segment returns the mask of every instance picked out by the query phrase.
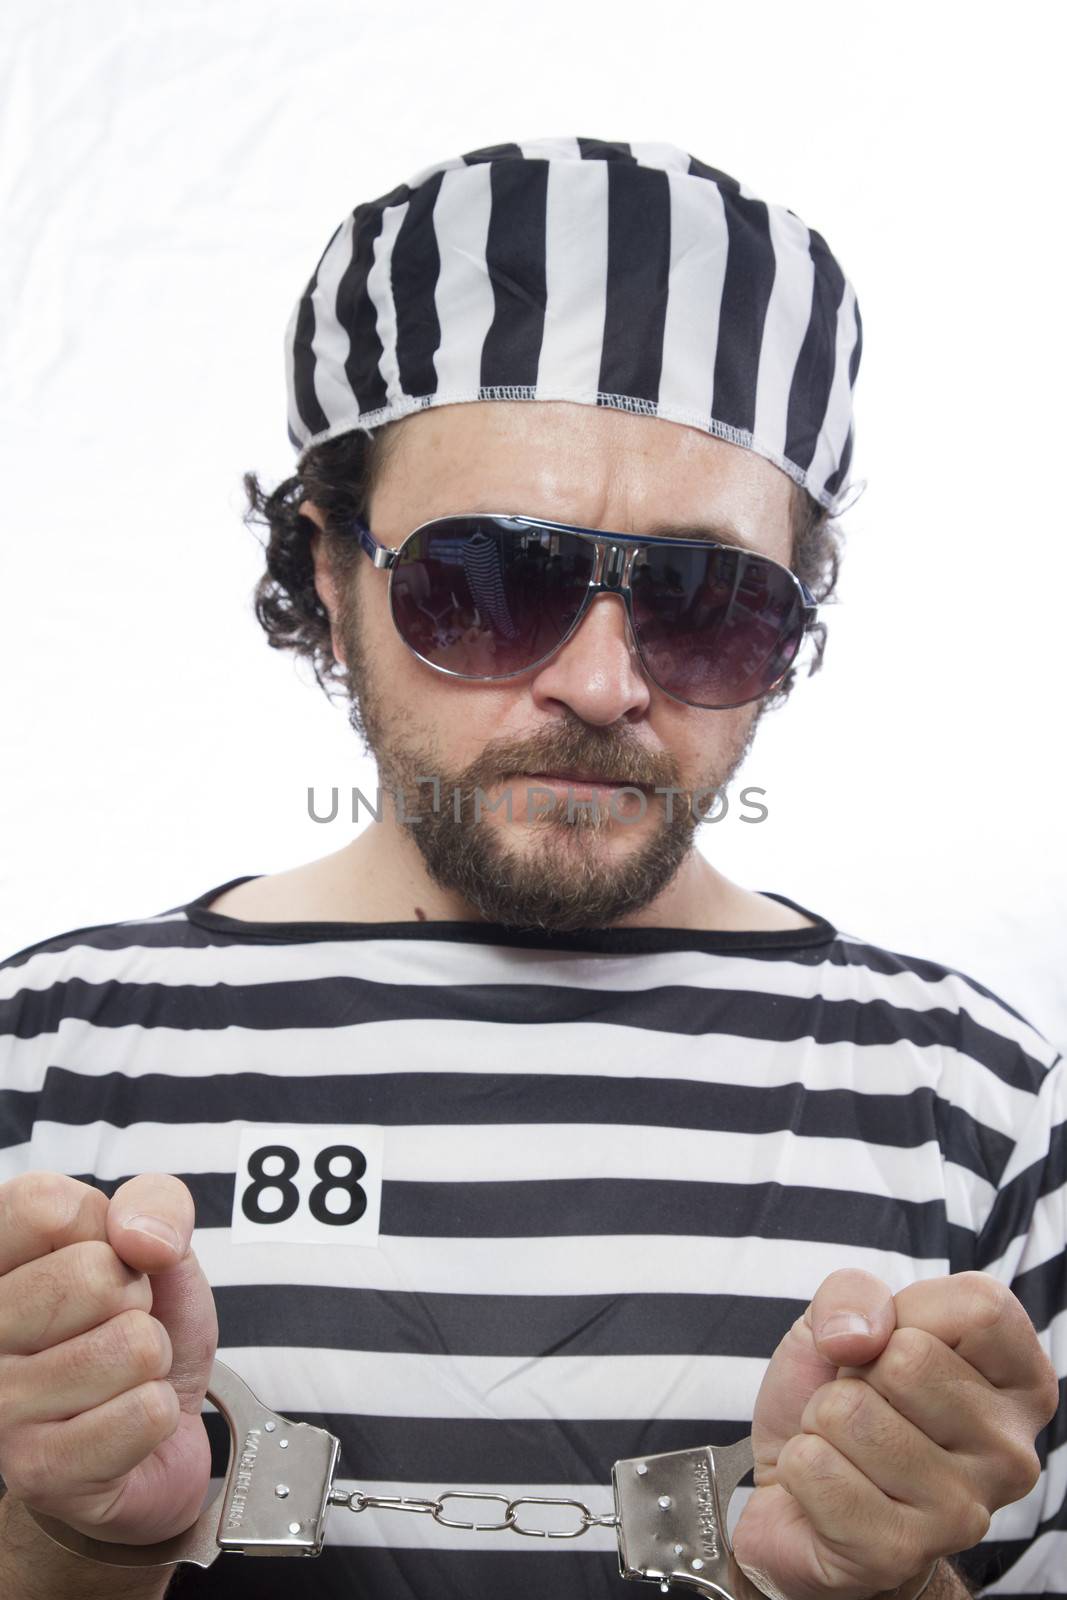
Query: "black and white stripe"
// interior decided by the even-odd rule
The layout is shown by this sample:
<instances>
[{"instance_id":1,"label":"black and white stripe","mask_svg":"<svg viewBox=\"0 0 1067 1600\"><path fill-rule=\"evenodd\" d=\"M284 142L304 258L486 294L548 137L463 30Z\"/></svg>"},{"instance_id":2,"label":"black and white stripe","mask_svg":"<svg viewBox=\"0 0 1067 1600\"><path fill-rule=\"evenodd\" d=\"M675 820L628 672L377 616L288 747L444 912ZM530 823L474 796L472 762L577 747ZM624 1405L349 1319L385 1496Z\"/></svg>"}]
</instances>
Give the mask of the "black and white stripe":
<instances>
[{"instance_id":1,"label":"black and white stripe","mask_svg":"<svg viewBox=\"0 0 1067 1600\"><path fill-rule=\"evenodd\" d=\"M853 441L852 398L863 340L855 294L822 237L786 208L762 201L736 180L669 144L551 138L484 148L431 165L378 199L359 205L335 231L289 319L285 335L289 438L297 452L358 427L368 431L429 405L488 399L566 400L618 407L694 426L765 456L835 512L844 500Z\"/></svg>"},{"instance_id":2,"label":"black and white stripe","mask_svg":"<svg viewBox=\"0 0 1067 1600\"><path fill-rule=\"evenodd\" d=\"M1025 1019L961 972L874 946L827 924L767 935L620 929L550 939L474 924L248 924L205 910L225 884L186 906L47 939L0 962L0 1180L34 1168L65 1172L109 1192L140 1170L178 1174L196 1200L194 1247L216 1292L221 1353L276 1410L340 1435L344 1486L421 1496L464 1485L573 1496L607 1510L614 1459L743 1436L768 1358L825 1276L843 1265L863 1266L894 1286L977 1267L1013 1287L1067 1387L1067 1115L1063 1061ZM376 1594L387 1600L439 1594L627 1598L609 1529L557 1544L446 1530L424 1518L334 1512L315 1563L228 1562L228 1596ZM378 1248L235 1244L230 1235L237 1137L245 1124L383 1124L386 1150ZM1067 1411L1038 1437L1043 1476L1029 1497L996 1513L986 1539L958 1560L980 1595L1067 1593ZM208 1415L217 1475L226 1456L220 1418ZM214 1594L221 1578L197 1573L197 1593Z\"/></svg>"}]
</instances>

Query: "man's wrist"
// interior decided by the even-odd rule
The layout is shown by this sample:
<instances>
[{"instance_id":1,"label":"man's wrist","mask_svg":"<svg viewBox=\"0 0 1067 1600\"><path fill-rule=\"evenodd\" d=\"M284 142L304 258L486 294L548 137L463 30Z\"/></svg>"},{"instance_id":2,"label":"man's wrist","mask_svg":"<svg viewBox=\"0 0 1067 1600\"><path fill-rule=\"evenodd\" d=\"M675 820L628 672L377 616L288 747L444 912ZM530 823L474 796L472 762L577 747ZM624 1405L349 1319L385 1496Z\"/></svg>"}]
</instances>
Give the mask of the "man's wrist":
<instances>
[{"instance_id":1,"label":"man's wrist","mask_svg":"<svg viewBox=\"0 0 1067 1600\"><path fill-rule=\"evenodd\" d=\"M884 1591L872 1597L872 1600L928 1600L972 1600L971 1594L949 1562L942 1558L934 1562L931 1567L891 1590ZM735 1558L741 1580L733 1600L793 1600L781 1592L768 1576L753 1569L741 1569Z\"/></svg>"},{"instance_id":2,"label":"man's wrist","mask_svg":"<svg viewBox=\"0 0 1067 1600\"><path fill-rule=\"evenodd\" d=\"M97 1563L74 1554L52 1541L39 1527L25 1506L7 1494L0 1498L0 1593L4 1600L88 1600L161 1600L176 1570L176 1566L125 1568Z\"/></svg>"},{"instance_id":3,"label":"man's wrist","mask_svg":"<svg viewBox=\"0 0 1067 1600\"><path fill-rule=\"evenodd\" d=\"M876 1596L873 1600L920 1600L920 1596L926 1596L928 1600L935 1600L930 1592L945 1563L939 1558L926 1570L892 1590L884 1591L882 1595Z\"/></svg>"}]
</instances>

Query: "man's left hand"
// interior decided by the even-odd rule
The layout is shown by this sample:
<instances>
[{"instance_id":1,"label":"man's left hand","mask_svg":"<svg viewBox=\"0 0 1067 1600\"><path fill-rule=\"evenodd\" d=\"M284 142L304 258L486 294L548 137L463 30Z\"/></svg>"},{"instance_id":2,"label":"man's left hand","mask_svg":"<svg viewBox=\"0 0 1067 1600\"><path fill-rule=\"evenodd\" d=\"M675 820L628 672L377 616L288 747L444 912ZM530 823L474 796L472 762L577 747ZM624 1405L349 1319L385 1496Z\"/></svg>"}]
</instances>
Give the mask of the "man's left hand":
<instances>
[{"instance_id":1,"label":"man's left hand","mask_svg":"<svg viewBox=\"0 0 1067 1600\"><path fill-rule=\"evenodd\" d=\"M1034 1440L1058 1407L1058 1380L1024 1308L1012 1292L986 1273L968 1272L917 1282L896 1294L870 1273L846 1268L830 1274L774 1352L757 1398L752 1433L756 1484L733 1533L734 1556L761 1589L801 1600L865 1600L920 1578L938 1558L969 1549L985 1536L993 1511L1030 1493L1041 1475ZM865 1315L871 1331L852 1330L832 1319Z\"/></svg>"}]
</instances>

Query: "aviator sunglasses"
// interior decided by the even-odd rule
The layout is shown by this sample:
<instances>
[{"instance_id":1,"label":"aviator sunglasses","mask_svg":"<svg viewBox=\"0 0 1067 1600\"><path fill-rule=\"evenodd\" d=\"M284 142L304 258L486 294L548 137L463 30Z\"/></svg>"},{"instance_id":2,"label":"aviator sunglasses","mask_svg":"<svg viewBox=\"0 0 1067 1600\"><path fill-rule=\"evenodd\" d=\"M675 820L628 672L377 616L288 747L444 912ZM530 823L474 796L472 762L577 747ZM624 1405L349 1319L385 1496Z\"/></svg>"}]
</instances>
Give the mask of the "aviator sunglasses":
<instances>
[{"instance_id":1,"label":"aviator sunglasses","mask_svg":"<svg viewBox=\"0 0 1067 1600\"><path fill-rule=\"evenodd\" d=\"M417 527L394 549L379 542L359 516L349 524L376 568L389 570L389 600L394 624L402 640L420 660L445 675L471 681L497 681L519 676L545 663L573 635L598 593L620 594L638 655L647 676L667 695L691 707L728 710L763 697L784 678L809 630L820 636L810 672L818 665L825 633L812 592L787 566L729 543L610 533L519 515L481 513L437 517Z\"/></svg>"}]
</instances>

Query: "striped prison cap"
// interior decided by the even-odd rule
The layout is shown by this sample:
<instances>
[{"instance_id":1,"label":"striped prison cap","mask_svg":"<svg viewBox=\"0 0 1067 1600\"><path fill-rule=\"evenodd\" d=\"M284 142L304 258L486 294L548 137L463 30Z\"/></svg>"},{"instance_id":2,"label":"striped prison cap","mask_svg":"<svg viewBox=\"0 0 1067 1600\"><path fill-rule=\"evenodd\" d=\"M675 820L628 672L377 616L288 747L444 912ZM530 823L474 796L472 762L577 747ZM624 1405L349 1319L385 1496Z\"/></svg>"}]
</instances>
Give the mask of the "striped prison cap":
<instances>
[{"instance_id":1,"label":"striped prison cap","mask_svg":"<svg viewBox=\"0 0 1067 1600\"><path fill-rule=\"evenodd\" d=\"M852 394L861 355L862 328L855 292L821 236L788 209L759 200L745 185L672 145L562 137L490 146L435 163L379 198L360 204L337 226L292 313L285 334L289 438L301 458L310 447L357 428L366 432L425 407L483 400L562 400L623 409L688 425L760 454L786 473L833 514L843 509L853 442Z\"/></svg>"}]
</instances>

